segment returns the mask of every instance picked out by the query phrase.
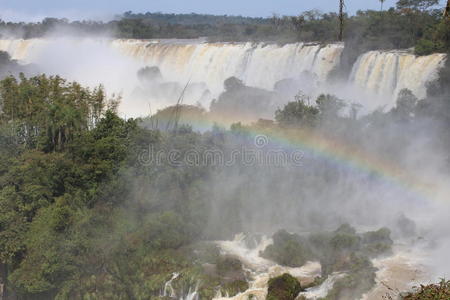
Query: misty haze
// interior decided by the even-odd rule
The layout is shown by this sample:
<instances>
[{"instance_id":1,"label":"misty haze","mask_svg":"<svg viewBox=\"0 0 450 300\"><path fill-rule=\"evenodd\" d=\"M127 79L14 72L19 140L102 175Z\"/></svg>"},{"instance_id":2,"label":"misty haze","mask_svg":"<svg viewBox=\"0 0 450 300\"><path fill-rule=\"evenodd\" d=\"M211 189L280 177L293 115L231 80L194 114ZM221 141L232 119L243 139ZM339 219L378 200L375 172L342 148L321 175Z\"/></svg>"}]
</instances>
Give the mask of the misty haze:
<instances>
[{"instance_id":1,"label":"misty haze","mask_svg":"<svg viewBox=\"0 0 450 300\"><path fill-rule=\"evenodd\" d=\"M200 0L182 1L100 0L89 2L44 0L37 5L31 0L3 1L0 5L0 300L97 299L222 300L450 300L450 0L319 0L313 3L286 0L209 3Z\"/></svg>"}]
</instances>

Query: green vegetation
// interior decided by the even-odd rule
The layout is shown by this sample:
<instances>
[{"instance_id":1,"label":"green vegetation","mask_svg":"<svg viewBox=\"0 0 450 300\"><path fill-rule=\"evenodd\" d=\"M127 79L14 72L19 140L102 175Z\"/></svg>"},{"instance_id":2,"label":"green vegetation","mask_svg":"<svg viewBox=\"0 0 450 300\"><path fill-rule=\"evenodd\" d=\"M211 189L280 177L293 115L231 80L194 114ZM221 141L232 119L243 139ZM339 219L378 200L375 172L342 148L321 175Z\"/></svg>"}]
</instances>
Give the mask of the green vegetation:
<instances>
[{"instance_id":1,"label":"green vegetation","mask_svg":"<svg viewBox=\"0 0 450 300\"><path fill-rule=\"evenodd\" d=\"M101 87L91 90L58 77L37 76L29 79L20 74L20 78L8 77L0 82L1 115L0 122L0 255L1 281L5 283L4 296L25 299L145 299L159 296L162 288L176 271L181 275L172 283L176 292L187 291L197 285L199 294L206 299L213 298L219 286L224 293L234 295L248 288L246 276L239 261L230 257L221 257L215 247L199 243L206 236L217 239L219 232L205 230L208 219L209 204L205 195L208 190L205 182L212 170L206 166L179 167L164 160L159 164L151 160L146 149L171 149L176 146L184 154L193 149L208 148L211 142L209 136L195 133L187 127L181 128L174 133L142 128L140 120L122 120L115 112L118 99L108 99ZM204 264L211 264L214 270L211 274Z\"/></svg>"},{"instance_id":2,"label":"green vegetation","mask_svg":"<svg viewBox=\"0 0 450 300\"><path fill-rule=\"evenodd\" d=\"M4 285L3 296L19 299L158 299L164 285L176 272L181 275L172 283L177 294L196 286L202 299L211 299L219 289L233 295L248 288L247 275L237 258L221 255L216 247L206 241L230 238L236 233L256 228L263 222L269 226L307 226L310 222L319 227L326 223L326 216L299 204L313 199L319 205L331 201L323 190L336 191L343 173L325 159L310 157L305 168L285 168L243 167L243 158L236 158L235 165L227 168L209 163L195 165L175 164L163 159L157 162L150 157L153 152L176 150L181 162L191 151L219 150L229 154L235 146L252 145L254 132L281 136L306 130L325 139L329 136L391 161L401 161L402 151L419 136L430 136L429 127L438 136L433 145L448 152L450 115L450 59L430 87L427 98L418 100L407 89L401 92L395 108L388 112L377 111L359 119L343 113L343 101L332 95L321 95L314 103L300 93L294 101L277 110L274 121L262 120L250 125L235 124L228 130L215 127L201 134L191 129L189 121L240 112L252 116L273 106L272 94L252 88L255 98L247 97L250 89L234 78L227 80L225 93L211 105L211 112L192 106L165 108L152 118L141 120L119 118L115 110L120 99L108 99L102 87L90 89L58 77L37 76L28 78L23 75L6 77L0 83L0 280ZM42 36L58 26L94 32L117 30L118 37L195 37L202 35L218 39L255 40L279 37L282 41L307 40L335 41L336 15L308 12L296 18L257 19L190 15L126 14L122 20L108 23L82 22L48 19L36 24L0 23L0 29L25 33L26 37ZM346 276L338 280L328 299L351 298L368 290L374 283L374 270L369 258L389 252L392 242L388 228L359 235L347 224L332 232L318 232L305 237L283 231L274 234L274 243L261 254L287 266L300 266L309 260L320 260L323 267L322 279L334 272L344 272ZM367 11L347 18L346 34L349 52L344 54L344 60L351 61L356 53L370 49L415 47L419 54L448 50L448 20L442 20L438 13L414 2L400 1L398 8L383 12ZM302 288L297 281L284 275L271 281L269 294L289 299ZM10 69L23 70L4 53L0 53L0 74L9 74ZM404 216L398 225L406 234L415 235L415 225ZM445 293L448 283L421 288L417 293ZM155 69L146 69L139 74L144 80L161 76ZM348 188L336 197L342 199L352 196L356 185L347 182ZM181 115L178 126L172 124L177 115ZM301 216L317 216L314 222ZM288 209L296 218L285 216ZM384 141L375 144L371 140Z\"/></svg>"},{"instance_id":3,"label":"green vegetation","mask_svg":"<svg viewBox=\"0 0 450 300\"><path fill-rule=\"evenodd\" d=\"M202 224L202 218L197 218L188 224L182 220L197 210L195 202L185 203L178 211L168 210L166 205L172 206L179 194L174 190L167 191L174 194L149 193L145 200L139 193L145 193L149 186L139 190L133 185L155 175L139 167L138 152L149 145L158 145L164 139L159 133L140 129L136 120L122 120L113 112L118 99L106 99L102 87L90 90L56 77L37 76L29 79L22 76L18 79L9 77L0 82L0 92L2 111L0 122L1 157L0 174L0 256L8 294L38 299L83 297L120 299L141 298L159 294L161 287L172 272L183 270L196 274L199 269L192 264L182 247L191 241ZM164 175L154 183L164 185ZM129 175L134 174L135 184L128 181ZM192 184L189 194L196 189Z\"/></svg>"},{"instance_id":4,"label":"green vegetation","mask_svg":"<svg viewBox=\"0 0 450 300\"><path fill-rule=\"evenodd\" d=\"M343 277L336 280L333 287L328 294L323 300L355 299L359 299L362 295L370 290L375 284L375 269L370 261L367 257L355 254L351 254L346 264L346 273Z\"/></svg>"},{"instance_id":5,"label":"green vegetation","mask_svg":"<svg viewBox=\"0 0 450 300\"><path fill-rule=\"evenodd\" d=\"M225 91L221 94L217 100L213 100L210 106L210 111L214 120L219 121L229 121L231 120L236 122L241 121L253 120L259 117L268 118L273 117L266 112L275 110L275 94L265 90L244 85L243 82L235 77L229 77L224 83Z\"/></svg>"},{"instance_id":6,"label":"green vegetation","mask_svg":"<svg viewBox=\"0 0 450 300\"><path fill-rule=\"evenodd\" d=\"M414 292L406 295L401 298L407 300L439 300L450 299L450 281L447 281L443 278L440 283L436 284L424 285L419 286L421 287L416 287Z\"/></svg>"},{"instance_id":7,"label":"green vegetation","mask_svg":"<svg viewBox=\"0 0 450 300\"><path fill-rule=\"evenodd\" d=\"M283 230L281 230L273 235L273 239L274 243L268 246L262 254L261 252L261 256L272 260L282 265L293 267L300 267L304 265L307 261L312 259L313 255L306 242L299 236L295 234L291 234Z\"/></svg>"},{"instance_id":8,"label":"green vegetation","mask_svg":"<svg viewBox=\"0 0 450 300\"><path fill-rule=\"evenodd\" d=\"M278 277L271 278L268 283L268 291L267 300L292 300L296 299L297 295L302 291L302 288L299 281L295 278L289 274L286 273Z\"/></svg>"},{"instance_id":9,"label":"green vegetation","mask_svg":"<svg viewBox=\"0 0 450 300\"><path fill-rule=\"evenodd\" d=\"M290 102L282 109L277 110L275 114L275 119L280 125L285 126L301 127L304 126L313 126L317 118L319 113L319 109L313 106L307 104L305 100L309 100L302 95L298 95L295 102Z\"/></svg>"},{"instance_id":10,"label":"green vegetation","mask_svg":"<svg viewBox=\"0 0 450 300\"><path fill-rule=\"evenodd\" d=\"M172 129L176 126L189 126L193 127L198 120L203 120L207 121L210 117L204 109L198 106L188 105L182 104L178 106L171 106L160 110L156 113L150 117L143 119L140 123L141 126L150 130L161 130L165 131L169 129Z\"/></svg>"}]
</instances>

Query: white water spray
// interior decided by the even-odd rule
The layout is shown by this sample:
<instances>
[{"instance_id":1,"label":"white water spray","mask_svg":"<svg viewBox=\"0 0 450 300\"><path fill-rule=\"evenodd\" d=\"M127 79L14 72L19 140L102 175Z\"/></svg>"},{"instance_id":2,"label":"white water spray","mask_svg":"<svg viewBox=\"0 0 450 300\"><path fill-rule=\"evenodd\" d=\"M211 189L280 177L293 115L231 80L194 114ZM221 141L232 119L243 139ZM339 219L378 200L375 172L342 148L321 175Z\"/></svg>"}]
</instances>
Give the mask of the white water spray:
<instances>
[{"instance_id":1,"label":"white water spray","mask_svg":"<svg viewBox=\"0 0 450 300\"><path fill-rule=\"evenodd\" d=\"M396 97L401 90L406 88L410 90L420 99L426 97L426 92L427 84L437 78L439 68L443 66L446 58L446 54L434 54L426 56L417 56L404 51L370 51L360 56L353 68L350 78L350 82L361 88L370 90L386 99L391 99Z\"/></svg>"},{"instance_id":2,"label":"white water spray","mask_svg":"<svg viewBox=\"0 0 450 300\"><path fill-rule=\"evenodd\" d=\"M148 113L149 101L154 110L173 104L177 96L162 97L168 99L139 98L133 92L139 84L136 75L138 69L145 66L157 66L162 72L165 82L184 86L186 82L197 83L197 87L192 96L185 99L185 104L194 104L198 102L207 107L210 101L222 92L224 80L232 76L239 78L247 85L272 90L277 82L286 79L298 80L298 89L307 89L314 85L311 97L323 92L334 93L353 102L358 102L371 109L383 106L392 107L400 90L405 88L409 89L419 98L425 97L428 84L437 78L438 70L444 65L446 54L436 54L418 57L406 51L370 51L360 56L354 65L349 80L349 87L340 86L328 86L326 82L332 70L339 66L341 54L344 48L344 44L331 44L327 45L298 43L282 45L262 43L208 43L203 40L149 40L69 39L62 38L56 39L0 40L0 51L6 51L15 59L28 63L35 63L42 66L44 72L51 74L59 74L71 80L76 80L83 84L93 86L103 83L109 92L122 92L125 104L121 108L122 113L133 116ZM314 82L301 85L305 71ZM179 95L178 89L173 89L173 95Z\"/></svg>"}]
</instances>

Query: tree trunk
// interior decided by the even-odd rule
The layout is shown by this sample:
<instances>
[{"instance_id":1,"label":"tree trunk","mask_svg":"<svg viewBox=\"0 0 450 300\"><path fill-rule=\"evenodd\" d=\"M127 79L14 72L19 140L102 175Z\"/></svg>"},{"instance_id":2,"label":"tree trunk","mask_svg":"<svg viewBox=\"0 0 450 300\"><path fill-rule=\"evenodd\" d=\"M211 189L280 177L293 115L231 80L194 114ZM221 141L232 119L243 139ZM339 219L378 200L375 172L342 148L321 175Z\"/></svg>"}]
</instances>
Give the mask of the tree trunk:
<instances>
[{"instance_id":1,"label":"tree trunk","mask_svg":"<svg viewBox=\"0 0 450 300\"><path fill-rule=\"evenodd\" d=\"M447 3L446 7L444 11L444 18L448 18L450 15L450 0L448 0Z\"/></svg>"},{"instance_id":2,"label":"tree trunk","mask_svg":"<svg viewBox=\"0 0 450 300\"><path fill-rule=\"evenodd\" d=\"M0 300L18 300L19 298L14 290L9 287L8 289L8 279L7 279L9 274L8 265L5 263L0 263Z\"/></svg>"},{"instance_id":3,"label":"tree trunk","mask_svg":"<svg viewBox=\"0 0 450 300\"><path fill-rule=\"evenodd\" d=\"M341 41L343 40L343 36L344 18L344 11L343 13L344 7L344 0L340 0L339 15L340 28L339 31L339 41Z\"/></svg>"},{"instance_id":4,"label":"tree trunk","mask_svg":"<svg viewBox=\"0 0 450 300\"><path fill-rule=\"evenodd\" d=\"M0 300L4 300L6 299L5 296L6 284L5 286L6 280L6 275L4 270L5 268L4 264L0 264Z\"/></svg>"}]
</instances>

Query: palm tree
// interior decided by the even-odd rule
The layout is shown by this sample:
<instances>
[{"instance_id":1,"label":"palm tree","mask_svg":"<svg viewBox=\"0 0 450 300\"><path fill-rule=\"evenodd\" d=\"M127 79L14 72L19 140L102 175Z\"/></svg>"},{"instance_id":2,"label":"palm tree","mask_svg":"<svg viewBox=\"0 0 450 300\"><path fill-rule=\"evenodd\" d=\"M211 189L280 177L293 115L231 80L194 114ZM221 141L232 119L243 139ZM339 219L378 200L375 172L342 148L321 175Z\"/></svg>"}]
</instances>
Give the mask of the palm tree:
<instances>
[{"instance_id":1,"label":"palm tree","mask_svg":"<svg viewBox=\"0 0 450 300\"><path fill-rule=\"evenodd\" d=\"M386 0L379 0L381 4L381 11L383 11L383 5L385 1Z\"/></svg>"}]
</instances>

